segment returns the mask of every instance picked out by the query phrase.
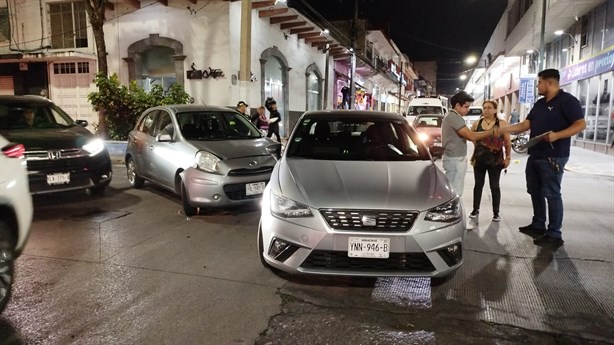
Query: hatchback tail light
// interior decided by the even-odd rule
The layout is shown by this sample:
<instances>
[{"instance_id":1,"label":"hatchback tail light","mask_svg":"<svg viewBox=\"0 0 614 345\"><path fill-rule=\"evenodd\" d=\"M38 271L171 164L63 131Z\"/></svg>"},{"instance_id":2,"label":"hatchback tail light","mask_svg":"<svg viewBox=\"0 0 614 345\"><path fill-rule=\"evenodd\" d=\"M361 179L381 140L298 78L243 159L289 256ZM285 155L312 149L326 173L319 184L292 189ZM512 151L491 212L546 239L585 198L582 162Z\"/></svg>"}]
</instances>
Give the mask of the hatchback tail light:
<instances>
[{"instance_id":1,"label":"hatchback tail light","mask_svg":"<svg viewBox=\"0 0 614 345\"><path fill-rule=\"evenodd\" d=\"M21 144L10 144L2 148L2 153L6 156L12 158L20 158L24 157L25 149L25 147Z\"/></svg>"}]
</instances>

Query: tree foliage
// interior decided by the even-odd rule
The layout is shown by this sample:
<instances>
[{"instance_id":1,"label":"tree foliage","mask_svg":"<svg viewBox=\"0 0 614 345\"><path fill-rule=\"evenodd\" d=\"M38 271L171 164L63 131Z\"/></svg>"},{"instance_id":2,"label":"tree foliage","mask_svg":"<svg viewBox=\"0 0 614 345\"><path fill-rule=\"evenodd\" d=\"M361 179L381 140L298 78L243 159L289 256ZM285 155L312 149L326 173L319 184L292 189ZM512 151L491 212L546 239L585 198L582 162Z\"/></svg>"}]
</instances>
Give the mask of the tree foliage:
<instances>
[{"instance_id":1,"label":"tree foliage","mask_svg":"<svg viewBox=\"0 0 614 345\"><path fill-rule=\"evenodd\" d=\"M109 138L115 140L126 140L130 131L132 130L139 116L147 109L154 106L169 104L188 104L191 100L190 95L186 93L181 84L173 84L166 93L160 85L154 85L151 91L147 92L134 81L127 86L120 83L118 76L114 74L109 77L100 73L96 76L95 81L98 91L89 94L88 99L95 111L105 110L106 114L107 133Z\"/></svg>"}]
</instances>

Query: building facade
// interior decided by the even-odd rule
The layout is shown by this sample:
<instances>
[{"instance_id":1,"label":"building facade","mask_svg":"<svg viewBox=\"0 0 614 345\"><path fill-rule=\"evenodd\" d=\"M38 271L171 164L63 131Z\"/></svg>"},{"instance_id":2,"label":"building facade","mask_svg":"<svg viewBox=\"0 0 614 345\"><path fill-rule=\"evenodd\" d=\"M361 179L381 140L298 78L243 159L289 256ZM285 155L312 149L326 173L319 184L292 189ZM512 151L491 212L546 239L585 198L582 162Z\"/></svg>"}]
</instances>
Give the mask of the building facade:
<instances>
[{"instance_id":1,"label":"building facade","mask_svg":"<svg viewBox=\"0 0 614 345\"><path fill-rule=\"evenodd\" d=\"M580 100L588 127L574 138L574 145L613 155L612 143L614 139L614 110L610 96L613 81L614 61L614 0L589 0L585 1L565 0L510 0L507 8L482 55L480 60L466 86L466 90L476 96L476 103L480 104L485 99L495 99L507 115L513 110L519 110L522 119L527 115L536 99L536 75L540 68L555 68L561 71L561 88L573 94ZM545 24L541 23L542 12L545 11ZM541 38L542 27L544 34L543 45Z\"/></svg>"},{"instance_id":2,"label":"building facade","mask_svg":"<svg viewBox=\"0 0 614 345\"><path fill-rule=\"evenodd\" d=\"M356 90L351 108L375 109L400 113L410 92L410 63L394 44L379 31L364 30L357 38L359 48L354 56L358 63L353 67L349 42L328 34L324 23L317 24L282 2L261 1L193 0L149 1L118 0L108 2L104 30L109 73L118 75L123 84L135 82L146 90L157 84L167 88L174 83L181 83L196 103L234 107L241 100L249 104L253 112L268 97L274 98L282 115L280 134L286 137L299 116L306 110L337 108L344 101L343 86L350 88L349 82L352 72ZM86 98L95 88L93 82L97 69L96 46L83 1L45 0L36 1L12 0L0 5L0 94L40 94L48 97L68 112L73 118L88 120L94 130L98 118Z\"/></svg>"}]
</instances>

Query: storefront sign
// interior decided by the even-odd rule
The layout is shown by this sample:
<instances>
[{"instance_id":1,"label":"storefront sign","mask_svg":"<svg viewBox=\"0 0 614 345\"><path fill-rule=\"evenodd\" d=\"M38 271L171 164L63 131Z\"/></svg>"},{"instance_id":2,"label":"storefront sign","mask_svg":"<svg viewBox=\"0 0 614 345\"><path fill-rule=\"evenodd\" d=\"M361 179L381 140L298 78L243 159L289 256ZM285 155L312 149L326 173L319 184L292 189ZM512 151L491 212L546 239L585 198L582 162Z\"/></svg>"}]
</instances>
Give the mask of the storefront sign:
<instances>
[{"instance_id":1,"label":"storefront sign","mask_svg":"<svg viewBox=\"0 0 614 345\"><path fill-rule=\"evenodd\" d=\"M564 85L576 80L586 79L592 76L601 74L608 71L614 70L614 45L598 55L573 65L567 66L561 70L561 75L560 84Z\"/></svg>"},{"instance_id":2,"label":"storefront sign","mask_svg":"<svg viewBox=\"0 0 614 345\"><path fill-rule=\"evenodd\" d=\"M519 99L519 103L524 104L531 104L535 102L535 81L536 81L534 76L530 77L520 77Z\"/></svg>"}]
</instances>

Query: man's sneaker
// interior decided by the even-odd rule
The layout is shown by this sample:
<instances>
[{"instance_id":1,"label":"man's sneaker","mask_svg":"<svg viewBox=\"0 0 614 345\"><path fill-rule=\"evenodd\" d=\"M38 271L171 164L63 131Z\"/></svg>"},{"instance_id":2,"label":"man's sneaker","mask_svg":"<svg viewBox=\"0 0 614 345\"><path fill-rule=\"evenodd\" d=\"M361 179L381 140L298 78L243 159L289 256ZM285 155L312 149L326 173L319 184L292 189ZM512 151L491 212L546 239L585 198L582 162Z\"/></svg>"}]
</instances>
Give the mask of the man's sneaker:
<instances>
[{"instance_id":1,"label":"man's sneaker","mask_svg":"<svg viewBox=\"0 0 614 345\"><path fill-rule=\"evenodd\" d=\"M500 222L501 220L500 215L497 213L495 213L493 217L493 221L496 222Z\"/></svg>"},{"instance_id":2,"label":"man's sneaker","mask_svg":"<svg viewBox=\"0 0 614 345\"><path fill-rule=\"evenodd\" d=\"M531 223L530 225L519 227L520 232L526 234L535 238L542 236L545 234L546 230L545 228L535 228Z\"/></svg>"},{"instance_id":3,"label":"man's sneaker","mask_svg":"<svg viewBox=\"0 0 614 345\"><path fill-rule=\"evenodd\" d=\"M558 247L563 245L565 241L561 238L557 238L549 235L544 235L533 240L534 244L541 246L545 246Z\"/></svg>"},{"instance_id":4,"label":"man's sneaker","mask_svg":"<svg viewBox=\"0 0 614 345\"><path fill-rule=\"evenodd\" d=\"M475 209L470 213L469 218L474 218L478 217L479 214L479 210L475 210Z\"/></svg>"}]
</instances>

